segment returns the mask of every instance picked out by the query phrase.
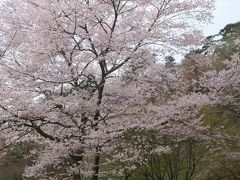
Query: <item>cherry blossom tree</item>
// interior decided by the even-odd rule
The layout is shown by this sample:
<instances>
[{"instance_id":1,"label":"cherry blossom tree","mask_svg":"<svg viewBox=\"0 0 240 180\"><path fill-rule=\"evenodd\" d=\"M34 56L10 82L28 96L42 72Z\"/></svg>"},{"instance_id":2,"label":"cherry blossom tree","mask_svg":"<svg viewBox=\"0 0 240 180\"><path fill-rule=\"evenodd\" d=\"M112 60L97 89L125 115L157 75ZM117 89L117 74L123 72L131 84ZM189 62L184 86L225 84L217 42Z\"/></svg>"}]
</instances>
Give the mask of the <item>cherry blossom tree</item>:
<instances>
[{"instance_id":1,"label":"cherry blossom tree","mask_svg":"<svg viewBox=\"0 0 240 180\"><path fill-rule=\"evenodd\" d=\"M209 100L205 94L195 93L189 94L181 81L174 75L157 62L158 58L178 52L182 53L200 43L201 33L199 24L209 22L214 4L213 0L71 0L67 1L59 0L18 0L20 1L6 0L1 5L0 33L2 41L0 46L3 50L0 64L1 72L0 106L2 135L8 139L9 143L15 143L19 141L34 141L45 146L41 152L37 152L38 158L34 165L26 168L25 175L43 177L49 173L48 166L52 164L54 169L64 168L67 172L61 177L69 179L69 175L79 180L84 176L91 176L95 180L99 178L100 158L102 153L112 152L115 148L114 143L125 131L146 129L151 130L161 135L168 135L181 137L208 138L207 135L203 136L205 129L201 124L198 112ZM166 147L158 146L151 151L166 152ZM137 159L140 154L132 149L132 159ZM114 157L117 159L126 157L119 154Z\"/></svg>"},{"instance_id":2,"label":"cherry blossom tree","mask_svg":"<svg viewBox=\"0 0 240 180\"><path fill-rule=\"evenodd\" d=\"M219 60L217 56L218 52L214 53L211 53L203 55L198 54L197 57L193 58L199 71L198 74L199 91L201 88L205 90L205 93L209 94L210 99L215 106L219 105L224 106L230 109L237 114L239 114L239 92L240 94L239 87L240 83L239 78L240 73L239 66L240 59L239 52L233 52L232 55L224 60L223 59ZM238 49L240 44L238 36L231 44L236 49ZM222 65L221 69L216 65L217 61L221 61ZM215 48L220 48L221 44Z\"/></svg>"},{"instance_id":3,"label":"cherry blossom tree","mask_svg":"<svg viewBox=\"0 0 240 180\"><path fill-rule=\"evenodd\" d=\"M212 106L207 106L204 111L205 117L203 120L209 124L214 131L218 131L221 138L214 144L212 144L208 155L204 158L206 163L208 163L210 168L206 171L202 172L200 176L204 179L213 179L221 177L232 178L230 177L238 178L239 174L238 169L235 168L239 162L240 158L239 153L239 129L240 125L239 121L240 105L239 107L240 98L240 83L239 79L240 75L240 71L239 67L240 59L239 52L233 53L224 60L216 56L219 52L210 51L207 56L203 51L204 56L198 54L198 57L201 56L202 61L198 61L197 67L200 69L202 67L208 67L206 71L202 71L197 83L198 85L195 91L200 91L208 95ZM239 39L237 36L236 39L232 39L232 43L228 44L238 50L239 46ZM214 47L220 49L221 43ZM219 62L221 63L221 68L215 64ZM222 51L222 53L226 53L227 51Z\"/></svg>"}]
</instances>

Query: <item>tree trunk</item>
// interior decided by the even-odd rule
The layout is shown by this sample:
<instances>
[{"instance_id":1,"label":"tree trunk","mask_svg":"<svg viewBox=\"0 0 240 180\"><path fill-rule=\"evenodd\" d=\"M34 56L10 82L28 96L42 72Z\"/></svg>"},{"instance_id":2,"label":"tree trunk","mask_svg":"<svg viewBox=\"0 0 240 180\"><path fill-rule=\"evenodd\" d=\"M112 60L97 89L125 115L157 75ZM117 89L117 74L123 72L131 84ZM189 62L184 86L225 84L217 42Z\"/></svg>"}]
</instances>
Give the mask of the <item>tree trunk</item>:
<instances>
[{"instance_id":1,"label":"tree trunk","mask_svg":"<svg viewBox=\"0 0 240 180\"><path fill-rule=\"evenodd\" d=\"M79 150L78 152L75 152L79 154L77 155L70 155L71 159L72 159L73 163L74 164L79 166L79 161L82 161L83 159L83 154L82 156L83 150ZM80 172L80 170L78 174L73 174L72 176L72 180L81 180L82 178Z\"/></svg>"},{"instance_id":2,"label":"tree trunk","mask_svg":"<svg viewBox=\"0 0 240 180\"><path fill-rule=\"evenodd\" d=\"M100 158L99 147L97 147L96 150L96 155L94 157L94 165L93 169L92 180L98 180L99 166L100 162Z\"/></svg>"},{"instance_id":3,"label":"tree trunk","mask_svg":"<svg viewBox=\"0 0 240 180\"><path fill-rule=\"evenodd\" d=\"M81 180L81 178L80 174L74 174L72 180Z\"/></svg>"}]
</instances>

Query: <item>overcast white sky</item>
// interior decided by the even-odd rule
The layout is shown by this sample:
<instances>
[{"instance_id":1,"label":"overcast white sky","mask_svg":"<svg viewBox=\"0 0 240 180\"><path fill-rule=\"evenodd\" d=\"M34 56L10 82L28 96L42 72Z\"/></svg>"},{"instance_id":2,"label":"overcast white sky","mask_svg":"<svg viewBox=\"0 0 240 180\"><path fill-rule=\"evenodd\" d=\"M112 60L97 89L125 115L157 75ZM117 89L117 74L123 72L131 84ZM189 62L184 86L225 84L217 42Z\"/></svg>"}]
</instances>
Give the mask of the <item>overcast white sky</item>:
<instances>
[{"instance_id":1,"label":"overcast white sky","mask_svg":"<svg viewBox=\"0 0 240 180\"><path fill-rule=\"evenodd\" d=\"M211 24L207 25L204 29L204 32L205 36L212 35L213 35L219 32L219 30L223 28L226 25L230 23L234 23L240 21L240 0L216 0L216 11L215 9L214 14L215 18L213 20L213 24Z\"/></svg>"}]
</instances>

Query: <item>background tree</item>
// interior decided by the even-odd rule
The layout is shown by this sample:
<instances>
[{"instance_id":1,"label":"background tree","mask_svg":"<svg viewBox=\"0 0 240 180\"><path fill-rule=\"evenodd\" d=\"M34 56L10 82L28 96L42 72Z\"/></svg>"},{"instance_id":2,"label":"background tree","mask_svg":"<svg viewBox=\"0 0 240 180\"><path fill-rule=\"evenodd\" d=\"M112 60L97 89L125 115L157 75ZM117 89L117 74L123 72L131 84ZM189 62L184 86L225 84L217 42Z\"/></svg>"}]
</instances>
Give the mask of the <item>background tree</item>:
<instances>
[{"instance_id":1,"label":"background tree","mask_svg":"<svg viewBox=\"0 0 240 180\"><path fill-rule=\"evenodd\" d=\"M172 56L166 56L165 59L165 67L170 70L171 73L176 74L177 74L177 66L175 60L176 59Z\"/></svg>"}]
</instances>

